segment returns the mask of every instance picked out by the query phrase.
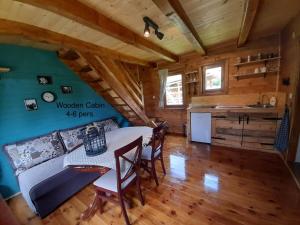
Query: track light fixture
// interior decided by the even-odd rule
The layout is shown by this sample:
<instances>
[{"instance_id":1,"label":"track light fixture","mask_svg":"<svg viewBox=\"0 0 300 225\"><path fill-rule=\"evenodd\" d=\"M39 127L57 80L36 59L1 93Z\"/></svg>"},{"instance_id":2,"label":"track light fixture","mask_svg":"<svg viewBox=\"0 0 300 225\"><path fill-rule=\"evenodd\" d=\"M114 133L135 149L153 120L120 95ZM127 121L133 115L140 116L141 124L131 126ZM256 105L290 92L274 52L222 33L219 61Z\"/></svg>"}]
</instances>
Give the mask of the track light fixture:
<instances>
[{"instance_id":1,"label":"track light fixture","mask_svg":"<svg viewBox=\"0 0 300 225\"><path fill-rule=\"evenodd\" d=\"M150 27L152 27L153 28L158 39L162 40L164 36L164 34L163 33L159 31L159 26L153 21L148 17L146 16L142 18L144 19L143 20L145 24L144 35L145 37L149 37L150 35Z\"/></svg>"},{"instance_id":2,"label":"track light fixture","mask_svg":"<svg viewBox=\"0 0 300 225\"><path fill-rule=\"evenodd\" d=\"M145 37L147 37L147 39L150 35L150 29L149 25L145 23L144 36Z\"/></svg>"}]
</instances>

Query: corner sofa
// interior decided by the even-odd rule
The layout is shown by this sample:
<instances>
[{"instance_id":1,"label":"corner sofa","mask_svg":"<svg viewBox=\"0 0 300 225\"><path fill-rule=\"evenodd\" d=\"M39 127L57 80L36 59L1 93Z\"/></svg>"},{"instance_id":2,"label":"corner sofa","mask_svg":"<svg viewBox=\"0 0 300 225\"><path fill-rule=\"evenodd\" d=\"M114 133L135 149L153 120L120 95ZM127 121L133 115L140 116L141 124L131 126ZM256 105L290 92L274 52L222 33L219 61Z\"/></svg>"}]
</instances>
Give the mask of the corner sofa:
<instances>
[{"instance_id":1,"label":"corner sofa","mask_svg":"<svg viewBox=\"0 0 300 225\"><path fill-rule=\"evenodd\" d=\"M42 218L46 216L54 210L61 204L84 187L99 177L99 173L83 173L72 169L63 167L64 156L84 144L81 132L82 129L89 125L104 126L105 133L120 128L114 118L106 119L63 130L54 131L45 135L5 145L3 149L7 155L18 179L21 192L24 198L31 209Z\"/></svg>"}]
</instances>

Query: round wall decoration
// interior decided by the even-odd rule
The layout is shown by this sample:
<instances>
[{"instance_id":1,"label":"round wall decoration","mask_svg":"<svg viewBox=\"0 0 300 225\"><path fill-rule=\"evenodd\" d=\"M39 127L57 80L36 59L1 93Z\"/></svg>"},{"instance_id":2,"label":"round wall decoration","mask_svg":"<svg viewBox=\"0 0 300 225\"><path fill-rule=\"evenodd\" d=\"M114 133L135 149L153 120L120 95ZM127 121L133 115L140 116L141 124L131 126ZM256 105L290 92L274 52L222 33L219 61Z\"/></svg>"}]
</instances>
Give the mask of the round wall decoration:
<instances>
[{"instance_id":1,"label":"round wall decoration","mask_svg":"<svg viewBox=\"0 0 300 225\"><path fill-rule=\"evenodd\" d=\"M41 96L44 101L50 103L54 102L56 100L56 96L55 93L54 93L50 91L46 91L44 92L43 92Z\"/></svg>"}]
</instances>

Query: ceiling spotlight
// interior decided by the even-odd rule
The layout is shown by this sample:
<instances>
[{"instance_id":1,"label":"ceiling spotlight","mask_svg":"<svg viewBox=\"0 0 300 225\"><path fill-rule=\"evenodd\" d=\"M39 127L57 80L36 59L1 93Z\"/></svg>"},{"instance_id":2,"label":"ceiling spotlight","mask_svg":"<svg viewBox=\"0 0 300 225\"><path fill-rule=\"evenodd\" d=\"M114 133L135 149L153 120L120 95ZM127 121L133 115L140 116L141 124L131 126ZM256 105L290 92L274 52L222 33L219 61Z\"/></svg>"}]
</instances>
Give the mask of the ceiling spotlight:
<instances>
[{"instance_id":1,"label":"ceiling spotlight","mask_svg":"<svg viewBox=\"0 0 300 225\"><path fill-rule=\"evenodd\" d=\"M145 24L144 35L145 37L149 37L150 35L150 27L152 27L153 28L158 39L162 40L164 36L164 34L163 33L159 31L159 26L153 21L148 17L146 16L142 18L144 19L143 20Z\"/></svg>"},{"instance_id":2,"label":"ceiling spotlight","mask_svg":"<svg viewBox=\"0 0 300 225\"><path fill-rule=\"evenodd\" d=\"M145 22L144 36L145 37L147 37L147 39L150 35L150 29L148 24L146 23Z\"/></svg>"},{"instance_id":3,"label":"ceiling spotlight","mask_svg":"<svg viewBox=\"0 0 300 225\"><path fill-rule=\"evenodd\" d=\"M158 31L159 30L155 30L155 33L158 39L162 40L164 36L164 34L163 33Z\"/></svg>"}]
</instances>

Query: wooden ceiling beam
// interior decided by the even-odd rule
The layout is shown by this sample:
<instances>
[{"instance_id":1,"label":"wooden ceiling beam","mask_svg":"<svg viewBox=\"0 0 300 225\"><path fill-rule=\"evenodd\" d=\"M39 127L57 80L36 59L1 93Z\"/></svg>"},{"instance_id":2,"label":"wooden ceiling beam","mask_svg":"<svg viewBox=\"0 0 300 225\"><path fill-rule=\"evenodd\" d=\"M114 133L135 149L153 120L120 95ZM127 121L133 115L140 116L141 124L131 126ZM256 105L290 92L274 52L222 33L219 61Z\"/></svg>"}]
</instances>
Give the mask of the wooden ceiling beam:
<instances>
[{"instance_id":1,"label":"wooden ceiling beam","mask_svg":"<svg viewBox=\"0 0 300 225\"><path fill-rule=\"evenodd\" d=\"M178 27L194 47L194 49L202 55L206 55L206 50L200 37L197 31L186 13L179 0L152 0L163 13Z\"/></svg>"},{"instance_id":2,"label":"wooden ceiling beam","mask_svg":"<svg viewBox=\"0 0 300 225\"><path fill-rule=\"evenodd\" d=\"M154 43L146 39L142 36L130 30L104 15L100 13L96 10L82 3L77 0L70 1L62 0L16 0L18 1L38 7L44 9L48 10L73 20L79 23L99 31L115 38L121 41L134 46L141 49L155 54L164 59L168 61L175 62L179 60L178 56L174 54Z\"/></svg>"},{"instance_id":3,"label":"wooden ceiling beam","mask_svg":"<svg viewBox=\"0 0 300 225\"><path fill-rule=\"evenodd\" d=\"M243 17L240 31L237 43L237 46L240 47L244 45L247 41L252 27L254 23L255 19L258 9L260 1L261 0L246 0L245 3L245 9Z\"/></svg>"},{"instance_id":4,"label":"wooden ceiling beam","mask_svg":"<svg viewBox=\"0 0 300 225\"><path fill-rule=\"evenodd\" d=\"M54 45L55 45L61 48L65 47L68 48L79 50L83 52L88 52L107 57L117 60L134 64L137 64L146 66L150 66L149 62L139 59L135 57L119 53L116 51L109 49L87 42L77 39L58 33L31 25L13 21L2 19L0 19L0 36L4 35L3 36L7 39L11 39L8 37L21 37L26 40ZM11 40L18 40L21 38L13 38ZM5 41L3 40L0 39L0 41ZM18 44L17 42L13 44Z\"/></svg>"}]
</instances>

